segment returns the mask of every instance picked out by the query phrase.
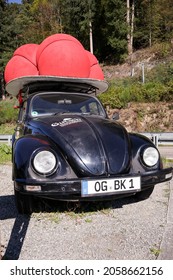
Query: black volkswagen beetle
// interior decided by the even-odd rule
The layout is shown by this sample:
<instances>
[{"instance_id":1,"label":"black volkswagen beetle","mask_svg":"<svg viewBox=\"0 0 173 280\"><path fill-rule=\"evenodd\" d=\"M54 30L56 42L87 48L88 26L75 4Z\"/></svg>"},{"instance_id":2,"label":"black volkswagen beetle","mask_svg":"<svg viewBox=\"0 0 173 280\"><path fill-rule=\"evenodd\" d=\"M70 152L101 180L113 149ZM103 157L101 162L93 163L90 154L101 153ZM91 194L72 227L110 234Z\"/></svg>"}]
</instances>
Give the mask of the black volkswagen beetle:
<instances>
[{"instance_id":1,"label":"black volkswagen beetle","mask_svg":"<svg viewBox=\"0 0 173 280\"><path fill-rule=\"evenodd\" d=\"M27 77L14 80L8 84L6 88L8 92L16 94L20 88L18 96L20 102L19 115L16 129L13 138L13 175L15 196L17 208L20 213L30 213L34 211L34 196L67 201L102 200L119 198L125 196L135 195L139 199L147 198L152 193L153 189L156 184L170 180L172 177L172 168L163 169L159 152L153 143L147 138L141 135L133 133L128 133L124 127L117 121L109 119L102 105L96 97L95 94L106 89L107 85L102 82L97 82L87 81L80 79L59 79L48 77L44 77L39 79Z\"/></svg>"}]
</instances>

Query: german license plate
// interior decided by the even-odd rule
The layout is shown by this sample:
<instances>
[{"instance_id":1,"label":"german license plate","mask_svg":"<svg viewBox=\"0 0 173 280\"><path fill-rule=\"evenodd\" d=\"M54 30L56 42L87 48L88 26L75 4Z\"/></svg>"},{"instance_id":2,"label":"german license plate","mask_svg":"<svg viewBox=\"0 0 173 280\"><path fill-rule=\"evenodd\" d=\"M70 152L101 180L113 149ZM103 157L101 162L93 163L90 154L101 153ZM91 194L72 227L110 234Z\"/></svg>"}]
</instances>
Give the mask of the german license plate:
<instances>
[{"instance_id":1,"label":"german license plate","mask_svg":"<svg viewBox=\"0 0 173 280\"><path fill-rule=\"evenodd\" d=\"M140 176L135 176L133 177L113 178L109 179L89 180L82 180L81 189L81 196L83 197L88 196L109 194L113 193L112 194L118 193L138 191L141 189L141 180Z\"/></svg>"}]
</instances>

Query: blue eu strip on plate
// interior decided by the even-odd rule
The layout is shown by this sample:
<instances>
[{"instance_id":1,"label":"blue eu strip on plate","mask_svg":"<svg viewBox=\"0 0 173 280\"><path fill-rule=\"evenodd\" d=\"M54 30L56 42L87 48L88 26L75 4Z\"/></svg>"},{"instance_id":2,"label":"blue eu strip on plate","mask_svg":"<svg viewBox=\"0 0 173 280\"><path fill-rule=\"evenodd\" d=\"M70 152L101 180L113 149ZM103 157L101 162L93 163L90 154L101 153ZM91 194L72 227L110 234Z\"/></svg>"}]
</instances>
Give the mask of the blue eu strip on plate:
<instances>
[{"instance_id":1,"label":"blue eu strip on plate","mask_svg":"<svg viewBox=\"0 0 173 280\"><path fill-rule=\"evenodd\" d=\"M82 183L82 187L81 191L82 195L83 196L88 194L88 181L83 180Z\"/></svg>"}]
</instances>

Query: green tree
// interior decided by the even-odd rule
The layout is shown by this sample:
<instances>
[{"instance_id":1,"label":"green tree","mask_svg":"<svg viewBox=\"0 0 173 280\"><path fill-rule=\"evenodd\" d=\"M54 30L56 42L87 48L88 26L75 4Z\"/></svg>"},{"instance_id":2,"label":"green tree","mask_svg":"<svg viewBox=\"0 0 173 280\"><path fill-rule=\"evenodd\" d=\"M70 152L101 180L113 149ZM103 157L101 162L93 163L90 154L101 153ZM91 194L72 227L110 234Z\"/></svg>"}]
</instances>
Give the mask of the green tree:
<instances>
[{"instance_id":1,"label":"green tree","mask_svg":"<svg viewBox=\"0 0 173 280\"><path fill-rule=\"evenodd\" d=\"M7 4L7 1L4 1L4 5L0 7L1 11L0 28L0 51L1 55L0 60L0 71L3 71L4 67L11 56L13 52L22 42L21 32L21 28L19 24L18 26L17 20L19 13L20 15L21 9L21 5L15 4Z\"/></svg>"},{"instance_id":2,"label":"green tree","mask_svg":"<svg viewBox=\"0 0 173 280\"><path fill-rule=\"evenodd\" d=\"M30 26L33 33L34 30L34 35L37 40L35 41L41 41L46 38L46 37L55 33L63 32L62 31L60 8L59 0L33 0L32 5L30 5L30 12L32 16L33 20L32 19L32 23Z\"/></svg>"},{"instance_id":3,"label":"green tree","mask_svg":"<svg viewBox=\"0 0 173 280\"><path fill-rule=\"evenodd\" d=\"M107 37L106 59L110 59L113 63L123 60L124 56L127 52L127 32L126 11L126 1L120 0L109 0L111 1L102 0L102 6L104 10L104 27L102 27L103 31L103 36Z\"/></svg>"},{"instance_id":4,"label":"green tree","mask_svg":"<svg viewBox=\"0 0 173 280\"><path fill-rule=\"evenodd\" d=\"M160 33L158 34L161 41L165 40L167 41L173 38L173 5L172 0L158 0L158 8L157 10L160 15L159 27Z\"/></svg>"},{"instance_id":5,"label":"green tree","mask_svg":"<svg viewBox=\"0 0 173 280\"><path fill-rule=\"evenodd\" d=\"M46 37L55 33L67 33L77 38L83 44L86 49L90 50L91 45L90 40L92 30L93 47L94 53L100 62L118 63L123 61L124 58L134 50L150 46L158 42L170 42L173 37L173 9L172 0L79 0L23 0L21 4L11 4L6 0L0 0L0 71L3 71L4 66L12 55L14 50L21 45L27 43L41 43Z\"/></svg>"},{"instance_id":6,"label":"green tree","mask_svg":"<svg viewBox=\"0 0 173 280\"><path fill-rule=\"evenodd\" d=\"M170 41L173 35L173 9L172 0L137 0L135 6L135 21L134 42L134 46L136 50L142 47L146 47L151 46L157 42Z\"/></svg>"},{"instance_id":7,"label":"green tree","mask_svg":"<svg viewBox=\"0 0 173 280\"><path fill-rule=\"evenodd\" d=\"M81 42L85 47L85 48L89 49L89 24L92 19L94 16L94 11L93 11L95 3L95 0L91 1L92 0L86 1L88 0L62 0L60 1L61 5L62 25L64 33L68 33L80 40Z\"/></svg>"}]
</instances>

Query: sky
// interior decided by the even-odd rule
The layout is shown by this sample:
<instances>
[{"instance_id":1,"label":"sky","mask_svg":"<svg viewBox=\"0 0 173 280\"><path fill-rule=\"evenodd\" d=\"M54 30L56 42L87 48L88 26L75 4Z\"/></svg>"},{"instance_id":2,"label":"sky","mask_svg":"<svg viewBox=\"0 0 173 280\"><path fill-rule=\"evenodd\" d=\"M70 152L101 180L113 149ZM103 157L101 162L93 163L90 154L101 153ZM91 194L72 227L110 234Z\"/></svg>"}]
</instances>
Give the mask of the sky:
<instances>
[{"instance_id":1,"label":"sky","mask_svg":"<svg viewBox=\"0 0 173 280\"><path fill-rule=\"evenodd\" d=\"M21 3L21 0L8 0L9 3Z\"/></svg>"}]
</instances>

